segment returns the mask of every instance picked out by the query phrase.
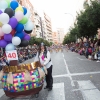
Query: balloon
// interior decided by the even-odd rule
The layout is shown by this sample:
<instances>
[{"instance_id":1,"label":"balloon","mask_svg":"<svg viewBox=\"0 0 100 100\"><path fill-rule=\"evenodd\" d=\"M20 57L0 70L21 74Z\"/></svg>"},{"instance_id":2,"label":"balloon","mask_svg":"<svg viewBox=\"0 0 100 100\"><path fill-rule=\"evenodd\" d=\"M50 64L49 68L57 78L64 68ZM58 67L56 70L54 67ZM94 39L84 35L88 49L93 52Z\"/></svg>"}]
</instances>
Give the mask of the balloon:
<instances>
[{"instance_id":1,"label":"balloon","mask_svg":"<svg viewBox=\"0 0 100 100\"><path fill-rule=\"evenodd\" d=\"M28 34L23 31L24 36Z\"/></svg>"},{"instance_id":2,"label":"balloon","mask_svg":"<svg viewBox=\"0 0 100 100\"><path fill-rule=\"evenodd\" d=\"M15 12L20 11L24 12L23 8L20 6L16 8L15 11Z\"/></svg>"},{"instance_id":3,"label":"balloon","mask_svg":"<svg viewBox=\"0 0 100 100\"><path fill-rule=\"evenodd\" d=\"M21 43L21 39L20 38L16 36L17 37L13 37L12 39L12 43L16 46L17 46Z\"/></svg>"},{"instance_id":4,"label":"balloon","mask_svg":"<svg viewBox=\"0 0 100 100\"><path fill-rule=\"evenodd\" d=\"M0 47L5 48L7 44L8 43L4 40L0 40Z\"/></svg>"},{"instance_id":5,"label":"balloon","mask_svg":"<svg viewBox=\"0 0 100 100\"><path fill-rule=\"evenodd\" d=\"M1 9L1 10L4 14L5 9Z\"/></svg>"},{"instance_id":6,"label":"balloon","mask_svg":"<svg viewBox=\"0 0 100 100\"><path fill-rule=\"evenodd\" d=\"M0 9L6 9L8 6L7 2L4 0L0 0Z\"/></svg>"},{"instance_id":7,"label":"balloon","mask_svg":"<svg viewBox=\"0 0 100 100\"><path fill-rule=\"evenodd\" d=\"M0 28L0 36L3 36L4 34L1 27Z\"/></svg>"},{"instance_id":8,"label":"balloon","mask_svg":"<svg viewBox=\"0 0 100 100\"><path fill-rule=\"evenodd\" d=\"M25 35L24 40L30 40L30 36L29 35Z\"/></svg>"},{"instance_id":9,"label":"balloon","mask_svg":"<svg viewBox=\"0 0 100 100\"><path fill-rule=\"evenodd\" d=\"M27 12L27 9L24 7L23 6L24 14L24 16Z\"/></svg>"},{"instance_id":10,"label":"balloon","mask_svg":"<svg viewBox=\"0 0 100 100\"><path fill-rule=\"evenodd\" d=\"M32 30L29 31L23 30L28 34L32 33Z\"/></svg>"},{"instance_id":11,"label":"balloon","mask_svg":"<svg viewBox=\"0 0 100 100\"><path fill-rule=\"evenodd\" d=\"M6 41L8 45L9 44L13 42L10 41Z\"/></svg>"},{"instance_id":12,"label":"balloon","mask_svg":"<svg viewBox=\"0 0 100 100\"><path fill-rule=\"evenodd\" d=\"M28 18L29 18L31 14L30 10L27 9L27 12L25 16Z\"/></svg>"},{"instance_id":13,"label":"balloon","mask_svg":"<svg viewBox=\"0 0 100 100\"><path fill-rule=\"evenodd\" d=\"M4 40L7 41L11 41L12 39L12 35L10 34L5 34L4 36Z\"/></svg>"},{"instance_id":14,"label":"balloon","mask_svg":"<svg viewBox=\"0 0 100 100\"><path fill-rule=\"evenodd\" d=\"M4 38L4 36L1 36L2 41Z\"/></svg>"},{"instance_id":15,"label":"balloon","mask_svg":"<svg viewBox=\"0 0 100 100\"><path fill-rule=\"evenodd\" d=\"M10 0L4 0L7 2L8 6L9 8L10 6Z\"/></svg>"},{"instance_id":16,"label":"balloon","mask_svg":"<svg viewBox=\"0 0 100 100\"><path fill-rule=\"evenodd\" d=\"M21 39L25 38L24 37L24 33L23 32L21 33L16 33L15 36L19 37Z\"/></svg>"},{"instance_id":17,"label":"balloon","mask_svg":"<svg viewBox=\"0 0 100 100\"><path fill-rule=\"evenodd\" d=\"M0 11L0 14L3 13L1 9Z\"/></svg>"},{"instance_id":18,"label":"balloon","mask_svg":"<svg viewBox=\"0 0 100 100\"><path fill-rule=\"evenodd\" d=\"M28 46L29 42L26 40L22 40L20 45L18 46L24 47Z\"/></svg>"},{"instance_id":19,"label":"balloon","mask_svg":"<svg viewBox=\"0 0 100 100\"><path fill-rule=\"evenodd\" d=\"M10 18L13 16L14 16L14 12L12 8L6 8L4 12L8 14Z\"/></svg>"},{"instance_id":20,"label":"balloon","mask_svg":"<svg viewBox=\"0 0 100 100\"><path fill-rule=\"evenodd\" d=\"M16 31L14 29L11 31L11 35L14 36Z\"/></svg>"},{"instance_id":21,"label":"balloon","mask_svg":"<svg viewBox=\"0 0 100 100\"><path fill-rule=\"evenodd\" d=\"M9 24L13 29L17 26L18 22L16 18L14 17L13 17L9 20Z\"/></svg>"},{"instance_id":22,"label":"balloon","mask_svg":"<svg viewBox=\"0 0 100 100\"><path fill-rule=\"evenodd\" d=\"M2 30L5 34L9 34L12 30L11 26L9 24L5 24L2 26Z\"/></svg>"},{"instance_id":23,"label":"balloon","mask_svg":"<svg viewBox=\"0 0 100 100\"><path fill-rule=\"evenodd\" d=\"M3 25L0 21L0 27L4 26Z\"/></svg>"},{"instance_id":24,"label":"balloon","mask_svg":"<svg viewBox=\"0 0 100 100\"><path fill-rule=\"evenodd\" d=\"M11 1L10 5L13 10L15 10L18 6L19 5L17 1L13 0L14 1Z\"/></svg>"},{"instance_id":25,"label":"balloon","mask_svg":"<svg viewBox=\"0 0 100 100\"><path fill-rule=\"evenodd\" d=\"M17 23L16 30L18 32L22 32L24 28L23 24L19 23L18 25Z\"/></svg>"},{"instance_id":26,"label":"balloon","mask_svg":"<svg viewBox=\"0 0 100 100\"><path fill-rule=\"evenodd\" d=\"M32 23L34 22L28 21L26 25L25 24L24 29L28 31L33 30L34 24Z\"/></svg>"},{"instance_id":27,"label":"balloon","mask_svg":"<svg viewBox=\"0 0 100 100\"><path fill-rule=\"evenodd\" d=\"M10 51L15 49L15 46L11 43L7 45L5 49L6 51Z\"/></svg>"},{"instance_id":28,"label":"balloon","mask_svg":"<svg viewBox=\"0 0 100 100\"><path fill-rule=\"evenodd\" d=\"M23 19L24 15L22 11L19 11L15 12L15 18L19 21L21 21Z\"/></svg>"},{"instance_id":29,"label":"balloon","mask_svg":"<svg viewBox=\"0 0 100 100\"><path fill-rule=\"evenodd\" d=\"M3 24L7 24L9 22L9 18L8 14L4 13L3 13L1 14L0 15L0 22Z\"/></svg>"},{"instance_id":30,"label":"balloon","mask_svg":"<svg viewBox=\"0 0 100 100\"><path fill-rule=\"evenodd\" d=\"M28 18L24 16L22 20L20 21L19 22L19 23L26 24L28 20Z\"/></svg>"}]
</instances>

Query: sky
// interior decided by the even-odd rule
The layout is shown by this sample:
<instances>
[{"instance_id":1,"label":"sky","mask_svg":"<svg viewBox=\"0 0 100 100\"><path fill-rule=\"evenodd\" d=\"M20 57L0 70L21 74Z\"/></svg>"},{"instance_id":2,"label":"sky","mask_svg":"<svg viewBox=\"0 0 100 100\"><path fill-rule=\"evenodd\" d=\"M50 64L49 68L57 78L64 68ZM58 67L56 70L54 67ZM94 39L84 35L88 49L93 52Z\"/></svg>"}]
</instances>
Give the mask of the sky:
<instances>
[{"instance_id":1,"label":"sky","mask_svg":"<svg viewBox=\"0 0 100 100\"><path fill-rule=\"evenodd\" d=\"M56 28L64 28L65 32L66 33L67 33L71 25L72 27L73 23L75 20L77 13L75 12L78 12L83 9L83 4L85 0L30 0L33 5L35 10L38 12L41 17L44 11L51 19L52 27L53 31L56 31ZM65 14L66 13L68 14Z\"/></svg>"}]
</instances>

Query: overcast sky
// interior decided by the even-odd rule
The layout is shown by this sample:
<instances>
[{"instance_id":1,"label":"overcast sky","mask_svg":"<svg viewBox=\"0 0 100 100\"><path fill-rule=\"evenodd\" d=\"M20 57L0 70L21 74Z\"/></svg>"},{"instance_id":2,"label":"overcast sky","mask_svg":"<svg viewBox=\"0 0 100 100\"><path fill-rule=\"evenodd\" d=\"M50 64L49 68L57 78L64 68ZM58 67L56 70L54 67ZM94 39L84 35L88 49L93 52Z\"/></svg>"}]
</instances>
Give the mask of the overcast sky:
<instances>
[{"instance_id":1,"label":"overcast sky","mask_svg":"<svg viewBox=\"0 0 100 100\"><path fill-rule=\"evenodd\" d=\"M56 28L64 28L65 30L65 32L67 32L69 28L73 23L73 22L75 19L76 15L76 11L78 11L78 12L83 9L83 2L86 0L30 0L34 7L38 12L40 15L41 16L43 11L51 18L52 24L52 28L54 32ZM69 14L64 14L66 13L71 13Z\"/></svg>"}]
</instances>

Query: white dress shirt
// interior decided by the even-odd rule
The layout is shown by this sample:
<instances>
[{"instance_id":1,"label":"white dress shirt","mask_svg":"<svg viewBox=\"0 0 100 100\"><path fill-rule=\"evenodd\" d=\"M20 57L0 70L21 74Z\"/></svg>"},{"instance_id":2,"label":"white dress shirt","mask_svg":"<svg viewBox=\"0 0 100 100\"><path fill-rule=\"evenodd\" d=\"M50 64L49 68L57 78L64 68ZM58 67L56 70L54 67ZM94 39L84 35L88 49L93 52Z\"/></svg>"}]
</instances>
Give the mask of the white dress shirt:
<instances>
[{"instance_id":1,"label":"white dress shirt","mask_svg":"<svg viewBox=\"0 0 100 100\"><path fill-rule=\"evenodd\" d=\"M40 54L40 56L38 52L34 60L35 62L40 60L40 62L41 64L46 66L46 68L48 68L52 65L52 61L50 61L51 58L50 53L51 52L47 51L47 58L42 59L43 53L42 51Z\"/></svg>"}]
</instances>

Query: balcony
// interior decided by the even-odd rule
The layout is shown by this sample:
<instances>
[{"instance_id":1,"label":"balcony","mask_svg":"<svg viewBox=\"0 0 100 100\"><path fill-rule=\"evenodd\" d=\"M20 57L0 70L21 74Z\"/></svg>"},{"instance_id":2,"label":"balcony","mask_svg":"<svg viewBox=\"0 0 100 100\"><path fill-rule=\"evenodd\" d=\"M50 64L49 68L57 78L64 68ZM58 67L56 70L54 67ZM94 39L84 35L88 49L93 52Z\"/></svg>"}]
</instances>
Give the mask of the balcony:
<instances>
[{"instance_id":1,"label":"balcony","mask_svg":"<svg viewBox=\"0 0 100 100\"><path fill-rule=\"evenodd\" d=\"M40 25L39 21L35 20L35 23L36 27L40 27Z\"/></svg>"},{"instance_id":2,"label":"balcony","mask_svg":"<svg viewBox=\"0 0 100 100\"><path fill-rule=\"evenodd\" d=\"M39 28L36 28L36 31L41 32L41 27L37 27Z\"/></svg>"},{"instance_id":3,"label":"balcony","mask_svg":"<svg viewBox=\"0 0 100 100\"><path fill-rule=\"evenodd\" d=\"M34 19L40 21L40 17L36 15L35 14Z\"/></svg>"}]
</instances>

